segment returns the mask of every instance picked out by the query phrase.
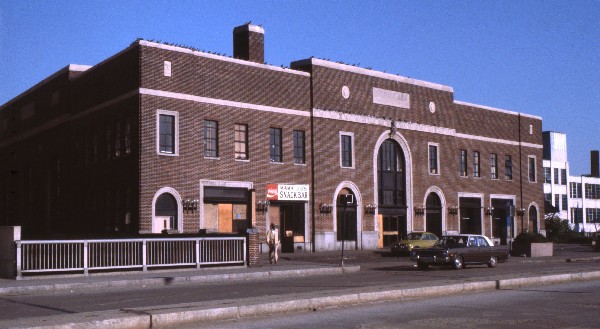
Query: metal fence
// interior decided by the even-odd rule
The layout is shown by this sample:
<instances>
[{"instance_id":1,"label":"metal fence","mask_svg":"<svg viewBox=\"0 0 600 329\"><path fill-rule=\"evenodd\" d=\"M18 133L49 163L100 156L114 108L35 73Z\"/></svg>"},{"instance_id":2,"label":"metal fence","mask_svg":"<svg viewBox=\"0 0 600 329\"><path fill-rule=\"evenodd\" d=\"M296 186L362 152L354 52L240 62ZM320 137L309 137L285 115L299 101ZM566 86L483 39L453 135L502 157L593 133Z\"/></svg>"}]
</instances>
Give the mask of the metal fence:
<instances>
[{"instance_id":1,"label":"metal fence","mask_svg":"<svg viewBox=\"0 0 600 329\"><path fill-rule=\"evenodd\" d=\"M192 266L199 268L204 265L246 265L246 237L211 237L209 238L180 238L136 239L92 240L23 241L16 241L17 255L17 279L26 273L59 272L83 271L86 275L89 270L107 270L132 269L138 268L144 271L151 267Z\"/></svg>"}]
</instances>

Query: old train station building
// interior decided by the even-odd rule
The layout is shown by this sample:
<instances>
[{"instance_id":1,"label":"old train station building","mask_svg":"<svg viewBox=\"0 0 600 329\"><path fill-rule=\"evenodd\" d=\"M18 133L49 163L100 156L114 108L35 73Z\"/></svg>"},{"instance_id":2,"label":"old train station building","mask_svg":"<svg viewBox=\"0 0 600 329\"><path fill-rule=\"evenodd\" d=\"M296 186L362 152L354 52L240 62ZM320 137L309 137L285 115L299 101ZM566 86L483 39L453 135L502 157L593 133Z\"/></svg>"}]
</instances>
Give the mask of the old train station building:
<instances>
[{"instance_id":1,"label":"old train station building","mask_svg":"<svg viewBox=\"0 0 600 329\"><path fill-rule=\"evenodd\" d=\"M249 227L259 228L262 240L271 222L280 228L283 252L339 249L343 240L347 249L382 249L413 230L437 233L482 233L502 243L528 227L543 232L542 146L541 117L457 101L451 87L316 58L293 61L289 69L264 64L264 29L253 24L234 28L232 58L181 46L140 40L95 66L69 65L0 107L0 225L22 225L24 237L65 236L130 236L144 234L242 233Z\"/></svg>"}]
</instances>

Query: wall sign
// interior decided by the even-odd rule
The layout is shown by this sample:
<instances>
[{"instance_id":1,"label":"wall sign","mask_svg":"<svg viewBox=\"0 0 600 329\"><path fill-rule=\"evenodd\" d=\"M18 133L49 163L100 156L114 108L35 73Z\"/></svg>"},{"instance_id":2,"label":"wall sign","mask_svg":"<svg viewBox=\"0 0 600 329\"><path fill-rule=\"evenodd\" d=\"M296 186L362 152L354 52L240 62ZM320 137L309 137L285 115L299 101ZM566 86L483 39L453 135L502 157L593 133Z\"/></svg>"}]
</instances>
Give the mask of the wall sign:
<instances>
[{"instance_id":1,"label":"wall sign","mask_svg":"<svg viewBox=\"0 0 600 329\"><path fill-rule=\"evenodd\" d=\"M309 201L309 185L299 185L277 184L267 184L267 200L274 201Z\"/></svg>"},{"instance_id":2,"label":"wall sign","mask_svg":"<svg viewBox=\"0 0 600 329\"><path fill-rule=\"evenodd\" d=\"M409 94L373 87L373 103L378 104L410 109L410 96Z\"/></svg>"}]
</instances>

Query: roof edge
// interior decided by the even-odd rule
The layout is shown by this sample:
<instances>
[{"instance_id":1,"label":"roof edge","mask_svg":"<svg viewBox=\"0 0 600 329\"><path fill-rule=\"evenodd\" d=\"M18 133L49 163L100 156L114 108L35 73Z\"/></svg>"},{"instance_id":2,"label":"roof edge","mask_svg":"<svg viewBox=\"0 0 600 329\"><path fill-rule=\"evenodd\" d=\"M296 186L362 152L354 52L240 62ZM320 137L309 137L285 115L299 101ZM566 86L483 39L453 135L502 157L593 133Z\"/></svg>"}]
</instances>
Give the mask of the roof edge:
<instances>
[{"instance_id":1,"label":"roof edge","mask_svg":"<svg viewBox=\"0 0 600 329\"><path fill-rule=\"evenodd\" d=\"M376 77L419 86L443 91L452 93L454 92L452 87L426 81L405 77L398 75L383 72L350 65L342 63L338 63L312 57L310 58L292 62L292 66L296 66L313 65L326 67L344 71L353 73L366 75Z\"/></svg>"},{"instance_id":2,"label":"roof edge","mask_svg":"<svg viewBox=\"0 0 600 329\"><path fill-rule=\"evenodd\" d=\"M518 112L501 109L488 106L481 105L455 100L454 103L458 105L468 106L491 111L499 112L507 114L515 115L519 115L535 119L542 120L542 117L534 115Z\"/></svg>"}]
</instances>

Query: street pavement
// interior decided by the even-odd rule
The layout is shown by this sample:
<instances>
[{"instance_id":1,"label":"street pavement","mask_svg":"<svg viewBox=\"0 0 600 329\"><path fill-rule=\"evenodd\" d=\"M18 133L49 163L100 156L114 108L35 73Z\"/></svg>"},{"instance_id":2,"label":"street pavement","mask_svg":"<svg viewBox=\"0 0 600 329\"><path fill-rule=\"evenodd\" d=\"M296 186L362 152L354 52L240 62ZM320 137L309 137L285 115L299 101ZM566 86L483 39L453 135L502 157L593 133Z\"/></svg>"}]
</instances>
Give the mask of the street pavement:
<instances>
[{"instance_id":1,"label":"street pavement","mask_svg":"<svg viewBox=\"0 0 600 329\"><path fill-rule=\"evenodd\" d=\"M485 269L470 271L435 270L420 272L412 268L413 264L405 257L392 257L387 252L363 251L346 251L343 267L341 265L341 251L329 252L283 254L277 266L269 264L265 255L261 255L260 263L253 267L233 267L221 268L156 270L145 272L93 273L87 276L79 275L64 275L28 277L23 280L0 280L0 328L150 328L174 326L187 323L310 310L375 302L433 296L561 282L588 280L600 280L600 253L592 252L591 246L569 245L555 245L555 255L551 257L529 258L513 257L505 264L501 264L495 269ZM78 311L72 306L57 309L56 315L36 316L17 315L17 319L9 314L12 305L23 309L35 303L20 300L29 295L63 296L63 292L77 290L129 291L135 295L137 287L165 287L171 290L195 285L217 287L197 301L193 299L182 303L157 304L140 306L123 304L113 309L100 309L92 311ZM286 291L275 291L260 287L262 283L283 279L303 280L305 278L326 282L345 280L357 283L333 288L330 283L327 290L316 285L313 290L285 287ZM232 286L241 283L255 292L236 298L220 287ZM377 275L384 271L394 274L404 274L400 280L390 280L393 276Z\"/></svg>"}]
</instances>

